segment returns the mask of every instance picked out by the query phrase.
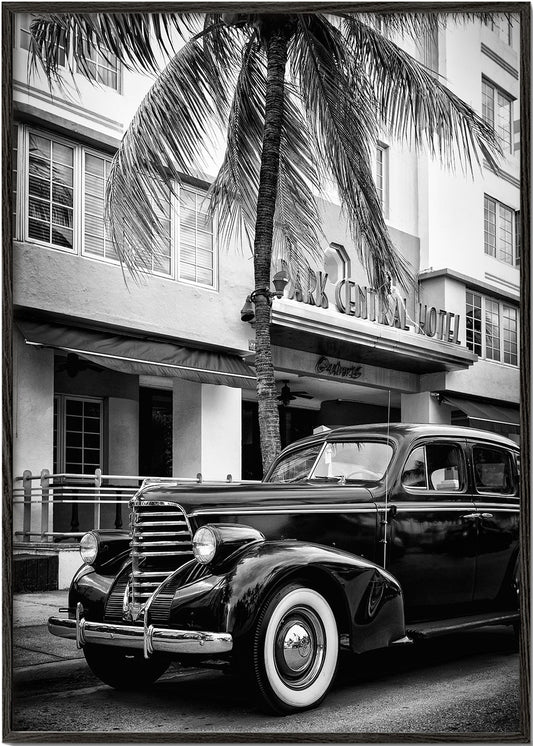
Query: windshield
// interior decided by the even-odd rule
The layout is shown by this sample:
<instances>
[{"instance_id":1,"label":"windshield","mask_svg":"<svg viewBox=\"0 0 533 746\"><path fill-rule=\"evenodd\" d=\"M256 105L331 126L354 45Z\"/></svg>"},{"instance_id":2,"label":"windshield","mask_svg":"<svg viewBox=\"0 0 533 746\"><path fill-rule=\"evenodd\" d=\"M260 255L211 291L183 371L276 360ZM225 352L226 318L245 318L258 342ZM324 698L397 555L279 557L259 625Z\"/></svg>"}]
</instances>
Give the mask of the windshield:
<instances>
[{"instance_id":1,"label":"windshield","mask_svg":"<svg viewBox=\"0 0 533 746\"><path fill-rule=\"evenodd\" d=\"M326 443L325 447L320 443L283 456L274 468L268 482L295 482L304 480L341 483L361 481L366 482L377 482L382 478L392 458L393 450L388 443L376 441L355 441L347 442Z\"/></svg>"},{"instance_id":2,"label":"windshield","mask_svg":"<svg viewBox=\"0 0 533 746\"><path fill-rule=\"evenodd\" d=\"M270 482L293 482L307 479L323 446L323 442L314 445L289 454L277 463L268 480Z\"/></svg>"}]
</instances>

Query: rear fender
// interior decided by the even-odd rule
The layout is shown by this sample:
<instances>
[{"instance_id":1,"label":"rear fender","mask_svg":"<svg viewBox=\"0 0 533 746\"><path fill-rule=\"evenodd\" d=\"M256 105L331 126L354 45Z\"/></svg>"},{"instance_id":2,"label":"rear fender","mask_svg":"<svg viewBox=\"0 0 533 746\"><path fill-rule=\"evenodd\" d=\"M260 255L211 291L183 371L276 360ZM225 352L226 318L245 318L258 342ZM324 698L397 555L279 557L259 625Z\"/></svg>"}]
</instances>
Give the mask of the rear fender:
<instances>
[{"instance_id":1,"label":"rear fender","mask_svg":"<svg viewBox=\"0 0 533 746\"><path fill-rule=\"evenodd\" d=\"M333 548L293 541L280 541L257 544L247 548L234 559L233 567L226 568L226 580L222 598L225 618L221 627L231 633L235 641L246 637L253 628L259 611L270 596L282 586L297 580L321 592L331 605L336 617L340 635L349 635L351 650L358 652L388 646L391 642L405 635L402 592L394 577L370 561Z\"/></svg>"}]
</instances>

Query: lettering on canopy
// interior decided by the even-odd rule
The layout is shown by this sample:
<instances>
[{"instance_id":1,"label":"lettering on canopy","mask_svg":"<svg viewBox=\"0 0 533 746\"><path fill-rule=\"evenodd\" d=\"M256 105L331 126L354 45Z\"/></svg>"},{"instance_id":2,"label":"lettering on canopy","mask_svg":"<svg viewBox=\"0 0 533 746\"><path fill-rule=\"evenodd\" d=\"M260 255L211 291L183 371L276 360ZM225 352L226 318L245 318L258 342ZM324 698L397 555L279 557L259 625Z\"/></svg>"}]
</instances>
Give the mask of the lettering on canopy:
<instances>
[{"instance_id":1,"label":"lettering on canopy","mask_svg":"<svg viewBox=\"0 0 533 746\"><path fill-rule=\"evenodd\" d=\"M342 279L333 286L335 305L340 313L383 325L407 331L413 331L438 340L460 345L459 337L460 315L437 307L419 303L415 305L415 319L407 319L407 299L397 295L390 294L384 298L373 288L362 286L350 279ZM289 273L290 281L286 290L286 297L310 305L325 309L329 308L330 302L327 292L328 273L308 269L307 282L302 283L300 273L293 273L287 263L283 261L284 269Z\"/></svg>"}]
</instances>

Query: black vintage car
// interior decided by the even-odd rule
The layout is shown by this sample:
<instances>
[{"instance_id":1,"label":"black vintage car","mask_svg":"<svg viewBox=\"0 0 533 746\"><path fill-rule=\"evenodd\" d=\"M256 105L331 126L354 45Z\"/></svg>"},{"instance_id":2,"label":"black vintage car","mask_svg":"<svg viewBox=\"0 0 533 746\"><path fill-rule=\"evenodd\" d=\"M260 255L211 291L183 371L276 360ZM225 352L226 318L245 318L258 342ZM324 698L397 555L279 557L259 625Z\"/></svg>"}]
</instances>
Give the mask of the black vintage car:
<instances>
[{"instance_id":1,"label":"black vintage car","mask_svg":"<svg viewBox=\"0 0 533 746\"><path fill-rule=\"evenodd\" d=\"M439 634L490 624L518 625L519 453L513 441L485 431L436 425L393 424L345 427L316 434L285 448L261 484L215 484L145 483L131 502L130 533L89 532L80 542L84 563L71 582L68 618L50 617L49 628L54 635L75 638L95 675L117 688L144 687L157 679L172 660L230 665L249 677L267 707L282 714L315 706L323 699L334 678L341 648L356 654Z\"/></svg>"}]
</instances>

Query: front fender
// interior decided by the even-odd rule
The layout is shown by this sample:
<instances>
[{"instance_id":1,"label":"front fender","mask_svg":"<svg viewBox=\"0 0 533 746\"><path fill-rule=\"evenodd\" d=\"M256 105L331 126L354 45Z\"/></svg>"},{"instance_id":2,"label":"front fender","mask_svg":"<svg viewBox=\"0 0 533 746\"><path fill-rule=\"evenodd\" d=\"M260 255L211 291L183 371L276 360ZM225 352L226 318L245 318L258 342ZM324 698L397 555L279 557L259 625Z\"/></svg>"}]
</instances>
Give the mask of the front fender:
<instances>
[{"instance_id":1,"label":"front fender","mask_svg":"<svg viewBox=\"0 0 533 746\"><path fill-rule=\"evenodd\" d=\"M402 592L398 582L388 573L370 561L334 548L318 545L281 541L255 545L238 557L233 568L227 574L225 606L227 630L237 639L243 637L252 629L260 609L274 590L297 579L321 592L332 606L340 633L349 635L351 650L358 652L386 646L405 635Z\"/></svg>"},{"instance_id":2,"label":"front fender","mask_svg":"<svg viewBox=\"0 0 533 746\"><path fill-rule=\"evenodd\" d=\"M359 652L386 646L405 635L402 594L398 582L388 573L370 561L334 548L294 541L267 541L243 548L206 578L176 590L169 619L171 626L195 626L231 633L236 644L252 631L261 608L275 590L296 580L321 592L331 605L336 617L339 634L348 635L352 651Z\"/></svg>"}]
</instances>

